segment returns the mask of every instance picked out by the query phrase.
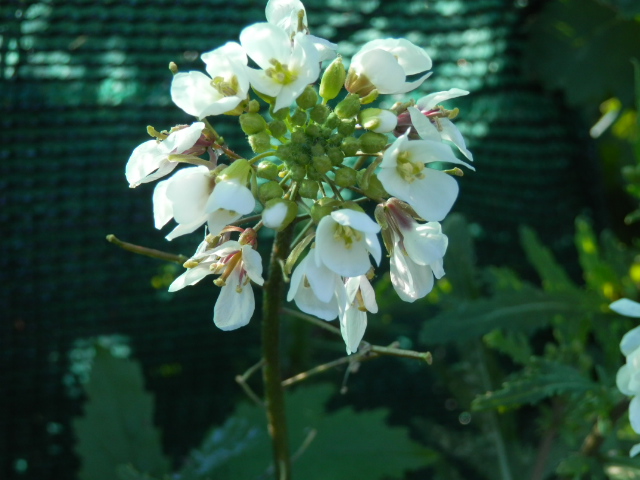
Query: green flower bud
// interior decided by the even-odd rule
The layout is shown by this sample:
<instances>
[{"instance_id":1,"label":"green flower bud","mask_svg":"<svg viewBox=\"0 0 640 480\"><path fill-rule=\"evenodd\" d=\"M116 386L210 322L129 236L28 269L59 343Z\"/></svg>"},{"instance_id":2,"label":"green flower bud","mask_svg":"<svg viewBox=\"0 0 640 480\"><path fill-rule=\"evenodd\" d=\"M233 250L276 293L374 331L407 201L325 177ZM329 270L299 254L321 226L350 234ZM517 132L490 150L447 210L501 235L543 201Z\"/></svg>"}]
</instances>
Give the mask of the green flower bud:
<instances>
[{"instance_id":1,"label":"green flower bud","mask_svg":"<svg viewBox=\"0 0 640 480\"><path fill-rule=\"evenodd\" d=\"M334 146L340 146L344 137L343 135L338 133L333 133L329 138L327 142L328 144Z\"/></svg>"},{"instance_id":2,"label":"green flower bud","mask_svg":"<svg viewBox=\"0 0 640 480\"><path fill-rule=\"evenodd\" d=\"M363 152L368 153L377 153L381 151L388 143L388 139L386 135L381 133L369 132L365 132L359 139L360 143L360 147Z\"/></svg>"},{"instance_id":3,"label":"green flower bud","mask_svg":"<svg viewBox=\"0 0 640 480\"><path fill-rule=\"evenodd\" d=\"M343 139L340 147L345 157L353 156L357 153L360 148L360 144L359 140L353 137L347 137Z\"/></svg>"},{"instance_id":4,"label":"green flower bud","mask_svg":"<svg viewBox=\"0 0 640 480\"><path fill-rule=\"evenodd\" d=\"M239 116L239 120L241 128L245 134L250 135L256 134L261 132L265 130L267 126L266 122L260 114L256 113L246 113Z\"/></svg>"},{"instance_id":5,"label":"green flower bud","mask_svg":"<svg viewBox=\"0 0 640 480\"><path fill-rule=\"evenodd\" d=\"M241 184L247 181L248 176L251 172L251 166L246 159L238 159L222 170L217 177L216 181L223 180L227 181L230 180L238 180Z\"/></svg>"},{"instance_id":6,"label":"green flower bud","mask_svg":"<svg viewBox=\"0 0 640 480\"><path fill-rule=\"evenodd\" d=\"M319 124L323 124L327 119L329 115L330 111L328 106L322 104L318 104L313 107L310 112L310 118L315 122Z\"/></svg>"},{"instance_id":7,"label":"green flower bud","mask_svg":"<svg viewBox=\"0 0 640 480\"><path fill-rule=\"evenodd\" d=\"M360 124L366 129L378 133L383 133L390 132L396 128L397 124L397 117L392 111L376 108L368 108L361 111L358 117Z\"/></svg>"},{"instance_id":8,"label":"green flower bud","mask_svg":"<svg viewBox=\"0 0 640 480\"><path fill-rule=\"evenodd\" d=\"M291 134L291 143L301 145L306 144L308 139L306 135L305 134L304 130L300 129L296 129L298 130L294 130Z\"/></svg>"},{"instance_id":9,"label":"green flower bud","mask_svg":"<svg viewBox=\"0 0 640 480\"><path fill-rule=\"evenodd\" d=\"M305 124L306 124L308 117L307 119L307 114L305 111L298 108L291 117L291 123L294 125L301 126Z\"/></svg>"},{"instance_id":10,"label":"green flower bud","mask_svg":"<svg viewBox=\"0 0 640 480\"><path fill-rule=\"evenodd\" d=\"M314 144L311 148L311 155L315 157L316 156L324 155L325 154L325 150L322 144L318 143Z\"/></svg>"},{"instance_id":11,"label":"green flower bud","mask_svg":"<svg viewBox=\"0 0 640 480\"><path fill-rule=\"evenodd\" d=\"M329 197L323 197L314 203L310 211L310 215L314 222L318 224L322 218L331 213L334 209L340 205L339 201Z\"/></svg>"},{"instance_id":12,"label":"green flower bud","mask_svg":"<svg viewBox=\"0 0 640 480\"><path fill-rule=\"evenodd\" d=\"M320 181L323 179L321 174L312 166L314 165L308 165L307 167L306 178L310 180L316 181Z\"/></svg>"},{"instance_id":13,"label":"green flower bud","mask_svg":"<svg viewBox=\"0 0 640 480\"><path fill-rule=\"evenodd\" d=\"M289 109L287 108L282 108L276 112L273 111L273 106L271 106L269 110L269 113L273 119L281 120L285 120L289 114Z\"/></svg>"},{"instance_id":14,"label":"green flower bud","mask_svg":"<svg viewBox=\"0 0 640 480\"><path fill-rule=\"evenodd\" d=\"M270 180L278 180L278 167L279 166L268 160L263 160L258 164L257 169L257 175L258 177Z\"/></svg>"},{"instance_id":15,"label":"green flower bud","mask_svg":"<svg viewBox=\"0 0 640 480\"><path fill-rule=\"evenodd\" d=\"M315 156L312 160L312 164L315 170L320 174L324 174L331 170L332 166L332 163L330 159L327 155L323 155L319 156Z\"/></svg>"},{"instance_id":16,"label":"green flower bud","mask_svg":"<svg viewBox=\"0 0 640 480\"><path fill-rule=\"evenodd\" d=\"M335 182L338 186L343 187L350 187L355 185L357 181L357 173L354 169L349 167L344 166L336 171L335 176Z\"/></svg>"},{"instance_id":17,"label":"green flower bud","mask_svg":"<svg viewBox=\"0 0 640 480\"><path fill-rule=\"evenodd\" d=\"M280 198L274 198L267 202L262 213L262 218L264 226L280 231L287 227L296 217L298 210L297 204L291 200Z\"/></svg>"},{"instance_id":18,"label":"green flower bud","mask_svg":"<svg viewBox=\"0 0 640 480\"><path fill-rule=\"evenodd\" d=\"M269 181L260 185L258 189L258 197L260 201L264 204L270 200L277 198L281 198L284 194L283 188L275 181Z\"/></svg>"},{"instance_id":19,"label":"green flower bud","mask_svg":"<svg viewBox=\"0 0 640 480\"><path fill-rule=\"evenodd\" d=\"M358 185L364 192L368 196L372 198L385 198L389 196L375 173L370 174L365 181L366 169L358 171L357 177Z\"/></svg>"},{"instance_id":20,"label":"green flower bud","mask_svg":"<svg viewBox=\"0 0 640 480\"><path fill-rule=\"evenodd\" d=\"M290 164L292 165L288 165L289 172L291 175L292 180L296 181L300 181L304 179L306 175L307 171L306 167L302 165L298 164Z\"/></svg>"},{"instance_id":21,"label":"green flower bud","mask_svg":"<svg viewBox=\"0 0 640 480\"><path fill-rule=\"evenodd\" d=\"M327 117L324 123L324 126L328 128L335 129L340 123L340 118L333 112L331 112Z\"/></svg>"},{"instance_id":22,"label":"green flower bud","mask_svg":"<svg viewBox=\"0 0 640 480\"><path fill-rule=\"evenodd\" d=\"M344 155L341 149L337 147L329 147L331 148L327 149L327 154L333 166L337 166L341 165L344 159Z\"/></svg>"},{"instance_id":23,"label":"green flower bud","mask_svg":"<svg viewBox=\"0 0 640 480\"><path fill-rule=\"evenodd\" d=\"M360 101L358 95L354 94L350 94L335 107L335 112L338 117L342 119L348 119L352 118L358 114L360 110L361 106Z\"/></svg>"},{"instance_id":24,"label":"green flower bud","mask_svg":"<svg viewBox=\"0 0 640 480\"><path fill-rule=\"evenodd\" d=\"M317 198L319 187L318 182L316 181L305 179L300 183L300 187L298 191L300 196L304 198L315 199Z\"/></svg>"},{"instance_id":25,"label":"green flower bud","mask_svg":"<svg viewBox=\"0 0 640 480\"><path fill-rule=\"evenodd\" d=\"M338 126L338 132L346 137L351 135L355 132L356 126L357 123L355 119L350 119L352 120L343 120Z\"/></svg>"},{"instance_id":26,"label":"green flower bud","mask_svg":"<svg viewBox=\"0 0 640 480\"><path fill-rule=\"evenodd\" d=\"M329 139L331 136L333 132L333 130L329 128L322 126L320 128L320 134L321 138L325 139Z\"/></svg>"},{"instance_id":27,"label":"green flower bud","mask_svg":"<svg viewBox=\"0 0 640 480\"><path fill-rule=\"evenodd\" d=\"M309 84L296 100L297 105L303 110L307 110L315 106L318 100L318 96L314 88Z\"/></svg>"},{"instance_id":28,"label":"green flower bud","mask_svg":"<svg viewBox=\"0 0 640 480\"><path fill-rule=\"evenodd\" d=\"M270 131L272 136L277 138L281 137L287 133L287 127L283 120L274 120L268 124L269 131Z\"/></svg>"},{"instance_id":29,"label":"green flower bud","mask_svg":"<svg viewBox=\"0 0 640 480\"><path fill-rule=\"evenodd\" d=\"M247 109L248 113L256 113L260 111L260 104L257 100L253 99L252 100L248 102Z\"/></svg>"},{"instance_id":30,"label":"green flower bud","mask_svg":"<svg viewBox=\"0 0 640 480\"><path fill-rule=\"evenodd\" d=\"M311 124L306 127L305 131L306 135L312 139L315 139L320 137L321 135L321 131L319 126L314 124Z\"/></svg>"},{"instance_id":31,"label":"green flower bud","mask_svg":"<svg viewBox=\"0 0 640 480\"><path fill-rule=\"evenodd\" d=\"M271 147L270 141L271 139L270 135L264 131L253 135L248 136L249 143L254 153L262 153L268 151Z\"/></svg>"},{"instance_id":32,"label":"green flower bud","mask_svg":"<svg viewBox=\"0 0 640 480\"><path fill-rule=\"evenodd\" d=\"M346 76L346 71L341 58L339 55L326 69L321 80L319 91L321 97L327 101L336 98L342 89Z\"/></svg>"}]
</instances>

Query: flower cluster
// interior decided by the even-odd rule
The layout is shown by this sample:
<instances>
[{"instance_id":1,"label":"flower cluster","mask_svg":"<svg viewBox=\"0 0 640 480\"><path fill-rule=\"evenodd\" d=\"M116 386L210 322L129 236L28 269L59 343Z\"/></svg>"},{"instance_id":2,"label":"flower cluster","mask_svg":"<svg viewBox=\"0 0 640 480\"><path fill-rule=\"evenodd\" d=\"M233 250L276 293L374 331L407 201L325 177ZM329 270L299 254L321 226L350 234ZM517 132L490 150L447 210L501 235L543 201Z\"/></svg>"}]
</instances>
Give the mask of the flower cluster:
<instances>
[{"instance_id":1,"label":"flower cluster","mask_svg":"<svg viewBox=\"0 0 640 480\"><path fill-rule=\"evenodd\" d=\"M131 188L169 175L180 162L186 165L155 186L153 201L155 225L159 230L172 220L177 224L166 237L168 241L206 226L209 233L185 266L188 270L171 284L170 292L196 283L210 273L220 275L214 283L222 288L214 312L214 323L225 331L247 325L254 311L254 297L249 281L263 285L261 258L256 249L260 228L301 230L285 268L291 276L288 297L303 311L329 321L338 318L348 353L356 352L365 332L368 312L378 311L374 291L370 282L383 254L378 235L380 231L390 258L392 283L400 298L410 303L430 293L435 279L444 276L443 259L448 241L439 223L448 214L457 197L459 168L442 171L436 167L441 163L471 166L454 155L453 144L469 162L473 159L458 129L451 121L459 111L445 109L439 103L469 93L458 89L434 93L417 100L400 101L386 109L370 105L382 95L400 95L417 89L431 74L432 61L424 49L404 39L379 39L366 43L352 59L347 71L336 45L310 34L303 4L298 0L268 0L265 21L242 29L238 42L230 42L201 56L206 72L180 72L174 63L171 96L176 105L198 121L160 132L148 126L152 139L135 148L125 170ZM246 159L232 150L217 133L207 117L236 116L255 156ZM374 219L362 205L368 199L377 203ZM251 229L238 227L257 220Z\"/></svg>"},{"instance_id":2,"label":"flower cluster","mask_svg":"<svg viewBox=\"0 0 640 480\"><path fill-rule=\"evenodd\" d=\"M621 367L618 372L616 378L616 383L619 390L625 395L633 397L629 405L629 418L631 426L636 433L640 433L640 325L626 333L621 340L620 347L622 353L626 358L626 364ZM640 304L634 301L624 298L613 302L610 306L611 310L622 315L635 318L640 318ZM631 457L636 456L640 451L640 443L632 447L630 454Z\"/></svg>"}]
</instances>

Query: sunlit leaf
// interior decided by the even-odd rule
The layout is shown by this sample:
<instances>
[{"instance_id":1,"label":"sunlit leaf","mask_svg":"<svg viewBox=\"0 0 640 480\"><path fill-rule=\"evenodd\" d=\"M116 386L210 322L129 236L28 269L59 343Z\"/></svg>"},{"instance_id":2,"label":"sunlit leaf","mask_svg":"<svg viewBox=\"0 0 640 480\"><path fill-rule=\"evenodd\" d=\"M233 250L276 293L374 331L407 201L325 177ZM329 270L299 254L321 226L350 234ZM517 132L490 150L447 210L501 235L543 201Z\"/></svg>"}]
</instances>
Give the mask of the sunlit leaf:
<instances>
[{"instance_id":1,"label":"sunlit leaf","mask_svg":"<svg viewBox=\"0 0 640 480\"><path fill-rule=\"evenodd\" d=\"M113 357L105 348L97 347L89 381L85 388L89 399L85 405L85 415L73 422L78 442L75 450L81 459L81 468L79 474L80 480L115 480L119 465L130 464L138 471L155 476L161 476L169 471L169 461L163 456L159 430L153 426L153 396L145 391L142 373L139 365L131 360Z\"/></svg>"}]
</instances>

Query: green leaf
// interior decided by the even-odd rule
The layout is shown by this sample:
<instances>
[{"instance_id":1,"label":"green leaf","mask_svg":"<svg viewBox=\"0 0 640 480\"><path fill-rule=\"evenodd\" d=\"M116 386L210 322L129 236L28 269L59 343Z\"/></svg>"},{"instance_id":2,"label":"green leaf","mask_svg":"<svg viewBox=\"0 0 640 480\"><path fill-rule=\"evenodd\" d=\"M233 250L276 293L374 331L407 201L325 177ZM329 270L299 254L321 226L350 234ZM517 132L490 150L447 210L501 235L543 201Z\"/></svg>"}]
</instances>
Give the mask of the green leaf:
<instances>
[{"instance_id":1,"label":"green leaf","mask_svg":"<svg viewBox=\"0 0 640 480\"><path fill-rule=\"evenodd\" d=\"M487 346L508 356L515 362L520 364L524 364L528 363L532 355L532 351L529 343L528 336L520 332L504 332L501 330L495 330L483 336L483 340Z\"/></svg>"},{"instance_id":2,"label":"green leaf","mask_svg":"<svg viewBox=\"0 0 640 480\"><path fill-rule=\"evenodd\" d=\"M493 409L503 407L513 407L528 404L534 404L546 398L564 393L582 394L590 390L598 389L598 385L574 368L563 364L543 359L537 359L524 370L513 375L509 380L505 382L500 390L493 392L488 392L476 398L472 403L472 407L476 410Z\"/></svg>"},{"instance_id":3,"label":"green leaf","mask_svg":"<svg viewBox=\"0 0 640 480\"><path fill-rule=\"evenodd\" d=\"M534 230L528 227L524 226L520 228L520 241L528 260L535 269L542 280L544 290L549 291L568 291L575 290L575 286L561 266L557 263L550 250L542 244Z\"/></svg>"},{"instance_id":4,"label":"green leaf","mask_svg":"<svg viewBox=\"0 0 640 480\"><path fill-rule=\"evenodd\" d=\"M502 292L489 299L482 299L470 302L462 302L450 310L446 311L425 322L421 334L421 341L427 345L435 345L450 342L462 342L485 335L495 329L503 329L510 331L531 332L550 324L557 314L569 318L582 317L594 311L593 301L588 295L581 292L544 292L532 287L526 287L519 291L510 291Z\"/></svg>"},{"instance_id":5,"label":"green leaf","mask_svg":"<svg viewBox=\"0 0 640 480\"><path fill-rule=\"evenodd\" d=\"M75 452L81 457L81 467L79 475L80 480L115 480L118 467L124 464L131 464L137 470L157 477L169 472L169 461L163 456L159 432L153 425L153 396L144 390L142 373L139 364L127 359L115 358L105 348L97 347L95 357L86 391L89 399L85 405L85 415L73 422L78 441Z\"/></svg>"},{"instance_id":6,"label":"green leaf","mask_svg":"<svg viewBox=\"0 0 640 480\"><path fill-rule=\"evenodd\" d=\"M626 106L633 106L633 74L629 59L640 58L640 23L619 18L614 10L603 5L594 0L557 0L547 2L532 24L529 34L529 43L526 50L526 60L533 73L550 89L561 89L571 105L592 108L608 98L617 97Z\"/></svg>"},{"instance_id":7,"label":"green leaf","mask_svg":"<svg viewBox=\"0 0 640 480\"><path fill-rule=\"evenodd\" d=\"M287 394L288 424L292 452L296 452L303 444L308 443L292 466L295 477L307 480L351 480L355 478L379 479L384 478L401 478L405 470L419 468L436 460L437 454L410 440L406 428L388 426L385 422L388 410L380 409L356 413L349 407L330 413L324 413L324 405L333 393L333 388L325 385L316 385L301 388ZM244 404L239 407L231 418L221 427L213 429L206 437L202 447L193 453L186 467L176 476L180 480L191 480L213 478L217 480L249 480L265 478L265 472L271 472L271 447L266 429L264 411L255 406Z\"/></svg>"}]
</instances>

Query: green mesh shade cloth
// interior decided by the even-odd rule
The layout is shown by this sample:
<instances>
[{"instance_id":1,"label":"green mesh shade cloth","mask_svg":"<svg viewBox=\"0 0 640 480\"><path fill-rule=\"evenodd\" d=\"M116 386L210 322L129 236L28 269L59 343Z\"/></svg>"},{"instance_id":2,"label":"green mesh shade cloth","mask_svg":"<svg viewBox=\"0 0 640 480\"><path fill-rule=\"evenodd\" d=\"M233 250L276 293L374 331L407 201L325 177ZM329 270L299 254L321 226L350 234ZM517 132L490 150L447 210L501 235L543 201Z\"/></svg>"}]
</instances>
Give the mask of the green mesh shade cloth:
<instances>
[{"instance_id":1,"label":"green mesh shade cloth","mask_svg":"<svg viewBox=\"0 0 640 480\"><path fill-rule=\"evenodd\" d=\"M166 452L177 462L198 442L208 426L223 419L241 393L231 379L258 358L258 318L242 330L223 334L211 322L216 290L208 281L173 295L166 293L167 282L182 268L126 253L111 246L103 239L108 232L146 246L190 254L198 243L197 233L169 244L153 226L151 199L153 184L130 190L124 178L124 166L133 148L149 138L144 129L149 124L160 130L192 120L170 102L168 62L175 61L182 70L203 70L199 55L237 37L244 25L264 19L264 2L205 0L11 0L0 3L0 93L2 140L0 150L0 216L2 224L0 355L0 478L44 480L74 477L79 461L74 455L70 419L82 412L82 395L69 357L77 340L113 333L128 336L135 357L143 362L148 388L158 395L157 422L164 432ZM584 148L576 139L560 105L521 77L522 25L529 11L510 0L445 0L400 2L317 0L305 2L313 33L343 43L342 52L348 59L362 43L377 37L403 36L427 49L434 59L434 74L414 96L455 87L471 90L473 94L456 102L462 111L458 124L467 137L478 171L461 180L461 196L455 208L481 227L479 255L482 264L520 261L521 253L512 247L518 223L528 223L561 254L570 250L573 219L586 205L594 209L598 202L583 189L584 180L574 174L576 164L586 165ZM215 124L231 145L244 143L232 118Z\"/></svg>"}]
</instances>

